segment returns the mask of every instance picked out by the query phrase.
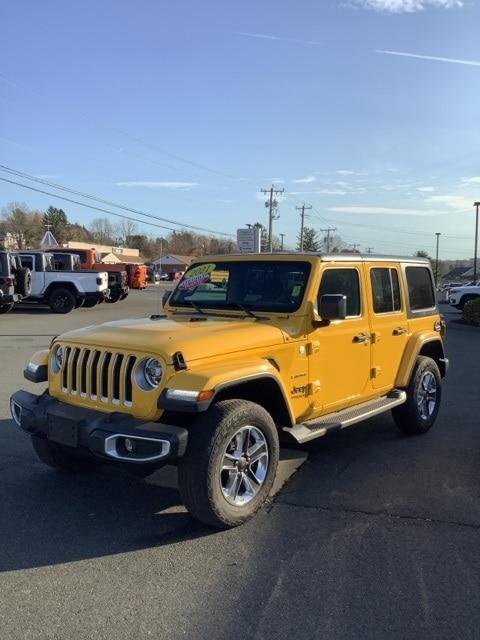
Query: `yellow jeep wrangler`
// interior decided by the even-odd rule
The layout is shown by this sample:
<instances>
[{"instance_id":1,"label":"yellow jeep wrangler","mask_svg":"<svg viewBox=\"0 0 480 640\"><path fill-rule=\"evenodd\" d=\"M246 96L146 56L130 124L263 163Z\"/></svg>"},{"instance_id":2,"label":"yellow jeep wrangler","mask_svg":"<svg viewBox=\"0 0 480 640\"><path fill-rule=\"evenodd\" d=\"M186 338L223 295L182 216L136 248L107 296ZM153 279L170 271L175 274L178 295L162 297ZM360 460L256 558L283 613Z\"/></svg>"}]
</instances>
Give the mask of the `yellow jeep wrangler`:
<instances>
[{"instance_id":1,"label":"yellow jeep wrangler","mask_svg":"<svg viewBox=\"0 0 480 640\"><path fill-rule=\"evenodd\" d=\"M54 339L49 350L36 353L25 370L25 377L32 382L48 382L48 391L38 396L20 390L11 397L11 413L18 426L29 434L40 460L59 470L81 471L107 461L134 468L146 476L165 464L177 464L181 497L192 516L212 526L224 528L241 524L258 510L270 492L278 464L280 431L300 444L390 410L397 425L406 434L426 433L437 417L441 395L441 381L448 369L442 339L446 328L438 312L428 260L349 255L282 254L212 256L193 263L164 303L164 314L138 319L112 322L66 333Z\"/></svg>"}]
</instances>

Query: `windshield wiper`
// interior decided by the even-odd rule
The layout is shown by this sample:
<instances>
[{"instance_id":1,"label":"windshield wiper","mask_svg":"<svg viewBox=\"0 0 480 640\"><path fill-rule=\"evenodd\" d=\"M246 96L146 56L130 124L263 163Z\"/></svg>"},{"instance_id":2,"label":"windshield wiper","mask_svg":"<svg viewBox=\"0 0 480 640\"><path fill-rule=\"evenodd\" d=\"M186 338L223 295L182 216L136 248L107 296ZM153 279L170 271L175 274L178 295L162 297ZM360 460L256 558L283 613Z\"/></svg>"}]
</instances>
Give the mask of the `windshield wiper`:
<instances>
[{"instance_id":1,"label":"windshield wiper","mask_svg":"<svg viewBox=\"0 0 480 640\"><path fill-rule=\"evenodd\" d=\"M256 319L258 319L258 318L251 310L239 303L235 302L228 302L229 306L240 309L241 310L247 315Z\"/></svg>"},{"instance_id":2,"label":"windshield wiper","mask_svg":"<svg viewBox=\"0 0 480 640\"><path fill-rule=\"evenodd\" d=\"M182 301L185 302L193 307L197 313L204 315L206 315L204 311L194 302L190 300L187 299L187 300Z\"/></svg>"}]
</instances>

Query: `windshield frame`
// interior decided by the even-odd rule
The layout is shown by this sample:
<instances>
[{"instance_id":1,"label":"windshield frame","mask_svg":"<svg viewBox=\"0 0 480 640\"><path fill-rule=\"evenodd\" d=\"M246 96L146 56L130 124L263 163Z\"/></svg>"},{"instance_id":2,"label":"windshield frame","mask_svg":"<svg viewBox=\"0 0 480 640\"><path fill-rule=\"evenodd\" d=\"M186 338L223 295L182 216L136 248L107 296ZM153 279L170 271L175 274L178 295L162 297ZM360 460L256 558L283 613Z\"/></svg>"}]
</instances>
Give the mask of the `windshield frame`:
<instances>
[{"instance_id":1,"label":"windshield frame","mask_svg":"<svg viewBox=\"0 0 480 640\"><path fill-rule=\"evenodd\" d=\"M287 306L287 303L272 304L271 302L264 304L260 301L250 302L243 300L212 302L198 299L193 301L203 312L216 311L225 311L250 315L251 312L285 315L289 315L298 311L305 302L313 271L312 262L307 259L295 259L292 255L291 259L266 260L262 259L240 260L230 259L227 255L220 258L214 257L209 261L207 257L203 260L191 264L179 281L168 300L168 306L178 310L195 312L195 308L187 298L183 301L179 298L182 293L181 283L188 279L190 272L199 267L213 263L217 266L219 271L229 270L233 268L244 269L257 267L266 271L273 263L282 270L285 277L287 268L293 272L303 273L303 281L297 300ZM238 305L243 305L243 309Z\"/></svg>"}]
</instances>

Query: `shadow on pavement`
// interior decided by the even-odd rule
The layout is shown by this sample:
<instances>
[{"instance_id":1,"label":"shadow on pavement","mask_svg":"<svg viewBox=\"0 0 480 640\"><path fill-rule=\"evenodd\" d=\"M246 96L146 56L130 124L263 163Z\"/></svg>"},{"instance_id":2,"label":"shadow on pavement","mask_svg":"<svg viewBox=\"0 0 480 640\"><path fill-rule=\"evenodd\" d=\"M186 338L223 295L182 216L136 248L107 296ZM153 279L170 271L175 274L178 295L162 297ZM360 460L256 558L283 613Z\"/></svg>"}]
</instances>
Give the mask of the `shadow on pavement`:
<instances>
[{"instance_id":1,"label":"shadow on pavement","mask_svg":"<svg viewBox=\"0 0 480 640\"><path fill-rule=\"evenodd\" d=\"M36 460L28 440L9 444L8 433L12 428L11 420L0 420L0 434L4 435L0 441L0 571L8 571L56 564L171 544L211 534L215 532L195 522L181 506L178 491L150 485L107 466L97 473L70 475L55 472Z\"/></svg>"}]
</instances>

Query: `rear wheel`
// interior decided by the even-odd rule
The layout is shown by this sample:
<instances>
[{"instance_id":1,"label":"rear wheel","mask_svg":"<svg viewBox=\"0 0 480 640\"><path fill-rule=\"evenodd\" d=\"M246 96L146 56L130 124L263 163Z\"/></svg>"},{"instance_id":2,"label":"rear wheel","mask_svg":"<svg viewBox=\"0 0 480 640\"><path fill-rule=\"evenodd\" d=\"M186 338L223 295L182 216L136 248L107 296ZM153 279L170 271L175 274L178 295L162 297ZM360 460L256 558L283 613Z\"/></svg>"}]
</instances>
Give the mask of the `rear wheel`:
<instances>
[{"instance_id":1,"label":"rear wheel","mask_svg":"<svg viewBox=\"0 0 480 640\"><path fill-rule=\"evenodd\" d=\"M113 293L115 294L111 294L110 297L106 298L105 301L106 303L110 303L112 304L118 302L121 298L120 294L118 293Z\"/></svg>"},{"instance_id":2,"label":"rear wheel","mask_svg":"<svg viewBox=\"0 0 480 640\"><path fill-rule=\"evenodd\" d=\"M428 431L434 423L438 414L441 398L441 377L439 369L435 361L427 356L418 356L407 391L407 402L393 409L392 414L395 422L401 431L406 434L422 434Z\"/></svg>"},{"instance_id":3,"label":"rear wheel","mask_svg":"<svg viewBox=\"0 0 480 640\"><path fill-rule=\"evenodd\" d=\"M79 472L90 471L96 468L99 464L96 460L92 460L78 456L71 452L64 446L36 436L31 436L32 444L37 455L42 462L54 469L65 472Z\"/></svg>"},{"instance_id":4,"label":"rear wheel","mask_svg":"<svg viewBox=\"0 0 480 640\"><path fill-rule=\"evenodd\" d=\"M5 304L0 304L0 314L4 314L8 313L13 309L14 305L14 303L9 303Z\"/></svg>"},{"instance_id":5,"label":"rear wheel","mask_svg":"<svg viewBox=\"0 0 480 640\"><path fill-rule=\"evenodd\" d=\"M48 303L51 309L54 313L63 314L71 312L75 308L76 304L76 298L70 290L63 288L58 288L51 293L48 298Z\"/></svg>"},{"instance_id":6,"label":"rear wheel","mask_svg":"<svg viewBox=\"0 0 480 640\"><path fill-rule=\"evenodd\" d=\"M270 415L260 406L247 400L225 400L211 407L207 412L196 419L189 430L189 440L186 455L181 458L178 466L179 490L185 505L192 516L209 525L218 528L227 528L239 525L252 517L264 503L272 487L278 465L279 445L277 429Z\"/></svg>"}]
</instances>

